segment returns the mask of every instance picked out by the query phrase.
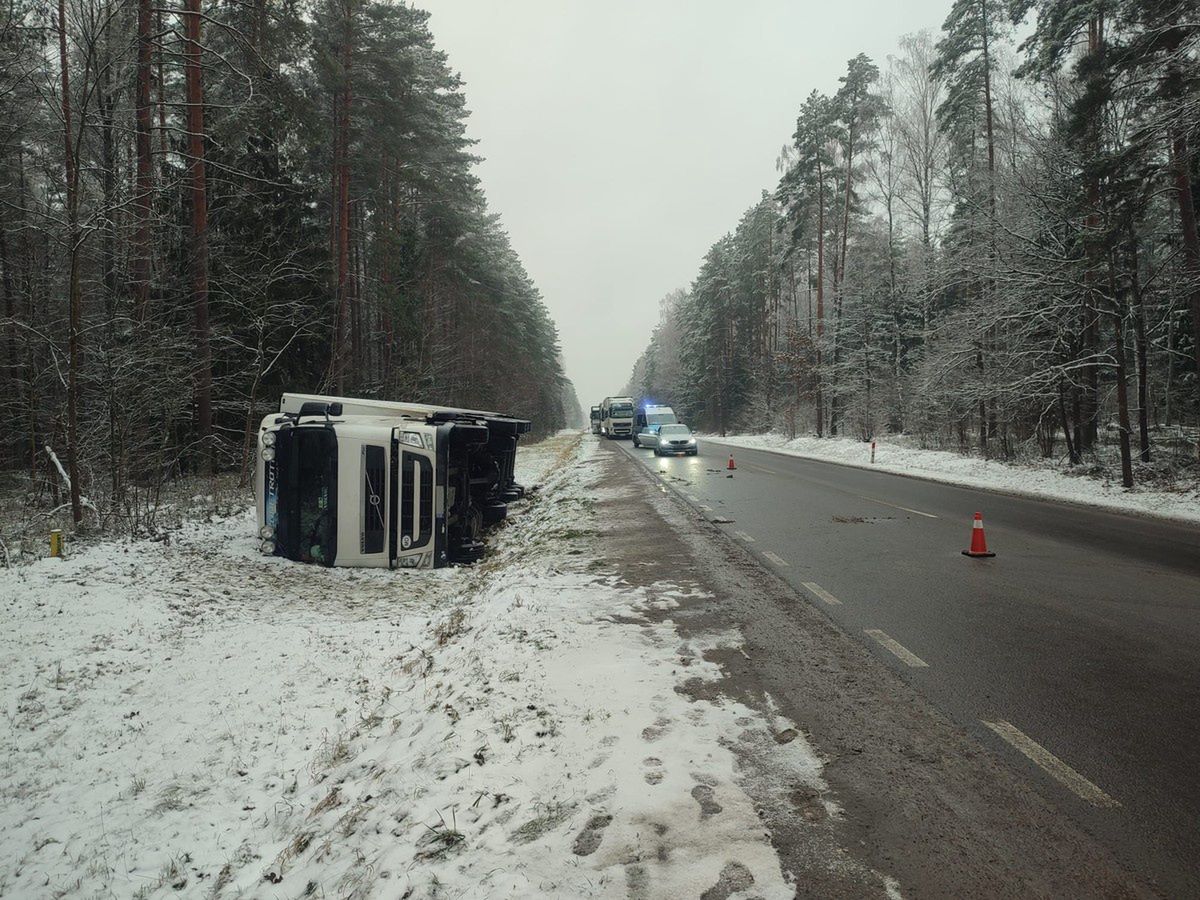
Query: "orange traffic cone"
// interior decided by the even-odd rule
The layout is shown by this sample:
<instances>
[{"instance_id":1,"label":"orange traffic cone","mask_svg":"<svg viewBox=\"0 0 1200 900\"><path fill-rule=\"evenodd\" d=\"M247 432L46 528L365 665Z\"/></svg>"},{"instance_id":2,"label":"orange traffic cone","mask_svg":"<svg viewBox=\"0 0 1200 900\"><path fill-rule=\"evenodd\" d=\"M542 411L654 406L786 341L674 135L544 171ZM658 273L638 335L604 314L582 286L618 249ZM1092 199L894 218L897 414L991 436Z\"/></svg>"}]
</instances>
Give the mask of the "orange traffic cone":
<instances>
[{"instance_id":1,"label":"orange traffic cone","mask_svg":"<svg viewBox=\"0 0 1200 900\"><path fill-rule=\"evenodd\" d=\"M994 557L996 553L988 551L981 512L976 512L974 516L970 549L962 551L963 555L977 558Z\"/></svg>"},{"instance_id":2,"label":"orange traffic cone","mask_svg":"<svg viewBox=\"0 0 1200 900\"><path fill-rule=\"evenodd\" d=\"M727 468L729 470L736 470L736 467L732 453L729 457Z\"/></svg>"}]
</instances>

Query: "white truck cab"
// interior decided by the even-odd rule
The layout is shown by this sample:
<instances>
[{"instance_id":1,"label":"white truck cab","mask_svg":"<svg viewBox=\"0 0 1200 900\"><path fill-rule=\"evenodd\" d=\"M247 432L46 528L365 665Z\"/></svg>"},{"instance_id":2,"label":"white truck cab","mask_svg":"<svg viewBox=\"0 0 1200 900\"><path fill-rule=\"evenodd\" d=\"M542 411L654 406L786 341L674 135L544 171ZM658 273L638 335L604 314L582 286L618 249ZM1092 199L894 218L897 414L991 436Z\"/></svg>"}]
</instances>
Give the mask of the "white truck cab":
<instances>
[{"instance_id":1,"label":"white truck cab","mask_svg":"<svg viewBox=\"0 0 1200 900\"><path fill-rule=\"evenodd\" d=\"M611 439L618 438L630 438L633 433L634 409L633 399L629 397L606 397L601 404L601 434Z\"/></svg>"},{"instance_id":2,"label":"white truck cab","mask_svg":"<svg viewBox=\"0 0 1200 900\"><path fill-rule=\"evenodd\" d=\"M285 393L278 413L266 416L259 429L256 474L257 522L262 551L297 561L332 566L427 568L476 561L483 556L483 530L505 518L508 503L523 496L524 488L514 482L513 472L518 438L531 430L531 422L489 412L383 401Z\"/></svg>"}]
</instances>

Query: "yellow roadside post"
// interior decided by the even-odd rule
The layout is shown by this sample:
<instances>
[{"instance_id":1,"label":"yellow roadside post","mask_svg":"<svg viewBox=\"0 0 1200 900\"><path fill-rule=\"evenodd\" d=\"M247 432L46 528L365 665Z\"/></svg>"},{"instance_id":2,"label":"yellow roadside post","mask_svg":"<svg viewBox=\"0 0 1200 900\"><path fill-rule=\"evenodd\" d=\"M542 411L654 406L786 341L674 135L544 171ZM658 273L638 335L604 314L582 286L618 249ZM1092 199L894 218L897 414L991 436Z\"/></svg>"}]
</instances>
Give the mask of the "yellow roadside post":
<instances>
[{"instance_id":1,"label":"yellow roadside post","mask_svg":"<svg viewBox=\"0 0 1200 900\"><path fill-rule=\"evenodd\" d=\"M62 558L64 544L62 531L59 529L53 529L50 533L50 555L55 558Z\"/></svg>"}]
</instances>

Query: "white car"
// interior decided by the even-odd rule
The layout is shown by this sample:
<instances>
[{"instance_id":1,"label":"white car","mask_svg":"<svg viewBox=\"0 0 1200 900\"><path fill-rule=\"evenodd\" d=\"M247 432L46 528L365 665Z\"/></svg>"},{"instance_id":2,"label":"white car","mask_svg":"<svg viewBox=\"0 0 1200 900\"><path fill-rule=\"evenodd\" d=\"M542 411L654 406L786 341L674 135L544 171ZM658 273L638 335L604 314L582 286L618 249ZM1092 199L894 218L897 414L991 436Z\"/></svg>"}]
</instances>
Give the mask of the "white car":
<instances>
[{"instance_id":1,"label":"white car","mask_svg":"<svg viewBox=\"0 0 1200 900\"><path fill-rule=\"evenodd\" d=\"M673 455L696 455L698 451L697 441L685 424L667 424L661 426L658 431L658 443L654 450L656 456ZM648 438L643 435L643 440L649 443Z\"/></svg>"}]
</instances>

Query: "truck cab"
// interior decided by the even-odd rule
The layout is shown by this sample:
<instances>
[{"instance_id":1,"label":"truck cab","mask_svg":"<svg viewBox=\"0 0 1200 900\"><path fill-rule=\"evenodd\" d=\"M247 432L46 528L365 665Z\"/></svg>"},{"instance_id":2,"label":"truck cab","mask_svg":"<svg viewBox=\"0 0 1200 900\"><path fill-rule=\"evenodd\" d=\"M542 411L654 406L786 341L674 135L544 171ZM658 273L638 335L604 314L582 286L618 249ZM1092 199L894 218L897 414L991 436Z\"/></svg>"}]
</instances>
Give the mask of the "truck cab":
<instances>
[{"instance_id":1,"label":"truck cab","mask_svg":"<svg viewBox=\"0 0 1200 900\"><path fill-rule=\"evenodd\" d=\"M505 518L508 503L524 495L513 474L518 438L532 429L530 422L490 412L381 401L285 393L279 413L266 416L259 429L256 474L257 521L262 553L328 566L427 568L478 561L484 553L484 530Z\"/></svg>"},{"instance_id":2,"label":"truck cab","mask_svg":"<svg viewBox=\"0 0 1200 900\"><path fill-rule=\"evenodd\" d=\"M606 397L601 405L601 433L610 439L629 438L633 433L634 407L632 397Z\"/></svg>"},{"instance_id":3,"label":"truck cab","mask_svg":"<svg viewBox=\"0 0 1200 900\"><path fill-rule=\"evenodd\" d=\"M592 406L590 409L590 425L592 434L601 434L601 406Z\"/></svg>"}]
</instances>

